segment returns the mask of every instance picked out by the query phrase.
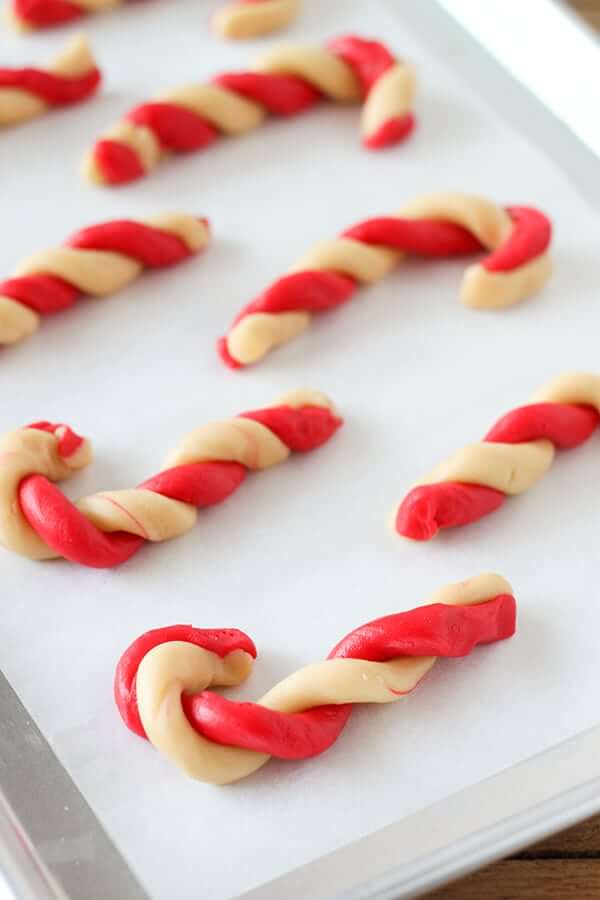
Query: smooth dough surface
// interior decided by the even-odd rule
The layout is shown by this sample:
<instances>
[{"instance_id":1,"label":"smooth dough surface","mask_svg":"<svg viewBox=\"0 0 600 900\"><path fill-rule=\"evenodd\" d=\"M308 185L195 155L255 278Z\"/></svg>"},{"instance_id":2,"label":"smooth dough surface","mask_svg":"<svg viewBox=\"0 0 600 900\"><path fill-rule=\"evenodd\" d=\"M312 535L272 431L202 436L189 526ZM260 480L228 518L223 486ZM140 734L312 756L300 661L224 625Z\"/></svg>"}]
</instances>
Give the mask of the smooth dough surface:
<instances>
[{"instance_id":1,"label":"smooth dough surface","mask_svg":"<svg viewBox=\"0 0 600 900\"><path fill-rule=\"evenodd\" d=\"M49 104L34 93L23 88L16 88L0 87L0 127L17 124L40 115L49 109ZM72 38L58 56L48 65L44 67L48 72L56 75L75 78L83 75L97 67L87 40L81 35Z\"/></svg>"},{"instance_id":2,"label":"smooth dough surface","mask_svg":"<svg viewBox=\"0 0 600 900\"><path fill-rule=\"evenodd\" d=\"M238 649L221 660L214 654L190 644L179 642L170 642L156 647L144 656L136 675L136 692L140 717L148 738L155 747L193 778L217 784L236 781L254 772L268 761L269 755L213 743L197 733L188 722L181 705L181 692L196 693L212 686L237 684L248 676L253 658ZM382 663L353 659L334 659L304 667L279 683L258 701L260 705L283 712L296 712L320 705L366 702L385 703L399 700L399 694L410 691L435 663L436 657L405 657ZM511 586L503 577L492 574L485 574L438 590L427 602L461 606L484 602L502 594L512 594ZM237 678L231 676L235 667Z\"/></svg>"},{"instance_id":3,"label":"smooth dough surface","mask_svg":"<svg viewBox=\"0 0 600 900\"><path fill-rule=\"evenodd\" d=\"M56 559L57 553L42 540L25 519L19 504L18 490L21 480L31 474L43 475L51 481L58 481L68 478L91 461L91 447L86 440L70 457L64 458L57 452L61 429L54 434L39 429L25 428L5 435L0 441L0 542L10 549L33 559ZM163 541L177 536L191 529L196 522L197 508L191 504L167 497L153 490L136 488L100 492L80 499L76 505L89 521L103 532L123 531L151 541ZM163 470L173 467L204 462L238 462L250 470L261 470L281 463L290 456L291 450L266 426L255 420L241 416L198 428L182 438L164 462ZM325 395L315 391L300 389L284 394L269 407L319 407L336 414L335 407Z\"/></svg>"},{"instance_id":4,"label":"smooth dough surface","mask_svg":"<svg viewBox=\"0 0 600 900\"><path fill-rule=\"evenodd\" d=\"M301 7L301 0L260 0L260 2L248 3L242 3L236 2L227 4L217 11L213 20L215 30L225 38L242 39L254 37L270 33L282 29L296 17Z\"/></svg>"}]
</instances>

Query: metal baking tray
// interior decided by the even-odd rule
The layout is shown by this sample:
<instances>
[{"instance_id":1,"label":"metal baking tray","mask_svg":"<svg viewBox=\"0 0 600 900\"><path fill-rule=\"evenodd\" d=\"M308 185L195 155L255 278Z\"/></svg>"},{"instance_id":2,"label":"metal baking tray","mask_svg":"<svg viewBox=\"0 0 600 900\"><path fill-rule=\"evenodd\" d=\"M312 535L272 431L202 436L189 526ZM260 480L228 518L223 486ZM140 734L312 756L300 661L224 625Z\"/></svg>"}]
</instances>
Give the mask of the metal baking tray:
<instances>
[{"instance_id":1,"label":"metal baking tray","mask_svg":"<svg viewBox=\"0 0 600 900\"><path fill-rule=\"evenodd\" d=\"M350 898L354 900L408 898L432 888L600 810L600 727L583 732L548 750L244 894L250 900ZM577 61L596 59L596 75L600 69L600 53L592 54L593 41L562 7L546 2L501 5L505 33L511 31L511 15L518 18L519 34L526 43L529 29L542 35L545 51L535 72L527 71L513 58L513 74L499 61L507 56L501 40L494 41L480 16L483 4L446 0L442 3L410 0L390 5L427 45L457 62L461 77L505 120L548 153L586 199L600 212L600 161L595 151L600 145L600 117L582 94L582 71L565 63L565 34ZM91 900L113 898L132 900L148 896L6 679L0 676L0 871L0 896L20 900ZM540 85L554 77L546 64L561 57L560 75L564 89L552 111L536 94ZM564 101L567 88L581 100L578 111ZM501 4L488 3L488 12L492 19Z\"/></svg>"}]
</instances>

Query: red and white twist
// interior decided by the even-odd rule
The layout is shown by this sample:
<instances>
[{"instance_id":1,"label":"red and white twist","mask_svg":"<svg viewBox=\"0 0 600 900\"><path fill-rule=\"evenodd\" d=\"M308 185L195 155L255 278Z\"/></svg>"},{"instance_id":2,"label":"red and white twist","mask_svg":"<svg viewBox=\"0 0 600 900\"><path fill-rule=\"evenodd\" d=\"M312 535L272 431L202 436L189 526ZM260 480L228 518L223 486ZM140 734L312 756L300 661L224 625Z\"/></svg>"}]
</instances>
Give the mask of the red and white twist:
<instances>
[{"instance_id":1,"label":"red and white twist","mask_svg":"<svg viewBox=\"0 0 600 900\"><path fill-rule=\"evenodd\" d=\"M27 31L58 26L75 21L89 14L104 12L124 4L128 0L10 0L8 16L10 22L18 31Z\"/></svg>"},{"instance_id":2,"label":"red and white twist","mask_svg":"<svg viewBox=\"0 0 600 900\"><path fill-rule=\"evenodd\" d=\"M394 215L366 220L346 230L337 238L317 244L295 263L290 272L277 280L242 309L217 347L224 363L235 369L257 362L272 350L301 334L310 324L312 316L346 303L359 288L380 280L409 253L437 259L489 250L489 255L466 270L461 287L461 301L471 308L492 309L510 306L539 291L551 274L551 261L547 251L551 238L551 223L544 214L532 208L514 206L503 208L484 198L459 193L441 193L419 197Z\"/></svg>"},{"instance_id":3,"label":"red and white twist","mask_svg":"<svg viewBox=\"0 0 600 900\"><path fill-rule=\"evenodd\" d=\"M208 243L210 235L207 219L178 213L160 215L144 220L113 220L84 228L74 234L61 246L34 254L20 264L11 278L0 282L0 345L14 344L31 335L39 326L41 316L58 312L71 306L82 295L101 297L113 294L126 286L146 269L170 267L198 253Z\"/></svg>"},{"instance_id":4,"label":"red and white twist","mask_svg":"<svg viewBox=\"0 0 600 900\"><path fill-rule=\"evenodd\" d=\"M81 37L74 37L51 63L43 67L0 68L0 127L10 126L38 116L53 108L73 105L87 99L95 93L101 81L101 74L86 40Z\"/></svg>"},{"instance_id":5,"label":"red and white twist","mask_svg":"<svg viewBox=\"0 0 600 900\"><path fill-rule=\"evenodd\" d=\"M422 541L431 539L442 529L470 524L493 512L503 504L507 496L517 495L529 489L546 473L553 461L556 449L573 449L588 440L600 423L600 376L581 373L562 374L536 393L532 403L509 412L496 423L481 442L466 446L435 468L416 484L394 511L393 529L404 537Z\"/></svg>"},{"instance_id":6,"label":"red and white twist","mask_svg":"<svg viewBox=\"0 0 600 900\"><path fill-rule=\"evenodd\" d=\"M79 564L99 568L113 567L126 561L147 542L165 541L191 530L197 520L197 509L220 504L241 485L249 471L262 470L285 461L292 453L312 451L328 441L342 423L329 400L320 393L299 390L288 394L266 408L245 412L235 418L197 428L182 439L168 456L161 471L132 489L105 491L72 503L53 482L67 479L92 461L91 444L66 426L41 421L0 437L0 543L15 553L38 560L62 557Z\"/></svg>"},{"instance_id":7,"label":"red and white twist","mask_svg":"<svg viewBox=\"0 0 600 900\"><path fill-rule=\"evenodd\" d=\"M339 103L363 103L361 133L364 145L373 149L394 144L408 136L415 124L412 110L414 75L411 67L394 57L382 43L351 36L333 40L324 48L284 44L265 53L249 71L223 73L206 83L185 85L166 92L132 109L118 125L98 140L84 162L84 173L91 182L107 185L123 184L145 176L170 154L197 151L205 148L222 136L240 136L262 125L269 116L283 117L299 114L324 99Z\"/></svg>"},{"instance_id":8,"label":"red and white twist","mask_svg":"<svg viewBox=\"0 0 600 900\"><path fill-rule=\"evenodd\" d=\"M190 777L221 785L243 779L264 765L272 757L298 761L324 752L338 739L356 704L393 702L413 691L439 658L467 656L476 645L503 640L515 634L516 606L509 583L498 575L486 574L440 589L424 607L379 618L351 632L332 649L326 661L304 667L280 682L256 703L238 703L210 691L211 687L237 685L248 677L257 653L253 642L245 633L232 629L199 629L186 625L160 628L142 635L123 653L116 670L114 692L120 715L128 728L151 743Z\"/></svg>"}]
</instances>

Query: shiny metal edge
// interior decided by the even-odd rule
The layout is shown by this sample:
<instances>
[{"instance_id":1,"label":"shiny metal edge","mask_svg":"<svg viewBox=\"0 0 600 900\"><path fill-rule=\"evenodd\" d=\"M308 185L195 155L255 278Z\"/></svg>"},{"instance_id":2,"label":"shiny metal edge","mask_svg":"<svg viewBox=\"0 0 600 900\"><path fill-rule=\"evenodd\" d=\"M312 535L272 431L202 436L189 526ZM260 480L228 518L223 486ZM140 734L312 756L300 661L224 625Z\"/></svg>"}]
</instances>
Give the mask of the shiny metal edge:
<instances>
[{"instance_id":1,"label":"shiny metal edge","mask_svg":"<svg viewBox=\"0 0 600 900\"><path fill-rule=\"evenodd\" d=\"M600 730L600 725L458 793L242 895L241 900L352 900L408 900L503 856L600 811ZM587 777L595 771L598 777Z\"/></svg>"},{"instance_id":2,"label":"shiny metal edge","mask_svg":"<svg viewBox=\"0 0 600 900\"><path fill-rule=\"evenodd\" d=\"M600 730L599 726L392 825L241 895L238 900L390 900L409 900L600 811ZM456 73L509 124L553 159L588 205L600 212L600 160L568 127L446 12L436 0L385 0L430 47L456 63Z\"/></svg>"},{"instance_id":3,"label":"shiny metal edge","mask_svg":"<svg viewBox=\"0 0 600 900\"><path fill-rule=\"evenodd\" d=\"M0 672L0 879L4 877L7 888L17 900L149 900L145 893L86 801L52 750L5 677Z\"/></svg>"},{"instance_id":4,"label":"shiny metal edge","mask_svg":"<svg viewBox=\"0 0 600 900\"><path fill-rule=\"evenodd\" d=\"M496 57L471 34L436 0L384 0L414 31L430 48L445 58L468 89L493 108L494 112L555 162L584 200L596 210L600 210L600 159L573 131L570 127L504 65L499 58L500 46L495 47ZM553 2L553 6L571 25L574 14L561 2ZM518 18L524 13L524 4L519 4L513 14ZM579 28L589 42L588 31L580 22ZM563 80L576 75L563 70ZM558 46L554 59L562 55L562 48ZM509 16L508 6L504 3L504 15Z\"/></svg>"},{"instance_id":5,"label":"shiny metal edge","mask_svg":"<svg viewBox=\"0 0 600 900\"><path fill-rule=\"evenodd\" d=\"M243 895L244 900L331 900L399 900L417 895L600 810L600 727L480 784ZM17 900L145 900L149 899L6 680L0 672L0 868ZM403 0L402 15L429 46L447 53L449 47L465 80L511 124L545 152L549 152L586 201L600 211L600 161L557 118L445 12L434 0ZM594 770L597 776L568 789L556 775L565 767L572 771L581 752L586 758L580 772ZM523 779L545 770L548 796L536 802L523 789ZM513 798L512 814L494 814L495 823L483 824L478 814L506 798ZM458 809L471 812L470 825L462 834L457 822ZM515 790L528 802L519 813ZM566 751L573 759L560 761L556 755ZM389 0L388 4L399 10L398 0ZM591 745L594 760L587 756Z\"/></svg>"}]
</instances>

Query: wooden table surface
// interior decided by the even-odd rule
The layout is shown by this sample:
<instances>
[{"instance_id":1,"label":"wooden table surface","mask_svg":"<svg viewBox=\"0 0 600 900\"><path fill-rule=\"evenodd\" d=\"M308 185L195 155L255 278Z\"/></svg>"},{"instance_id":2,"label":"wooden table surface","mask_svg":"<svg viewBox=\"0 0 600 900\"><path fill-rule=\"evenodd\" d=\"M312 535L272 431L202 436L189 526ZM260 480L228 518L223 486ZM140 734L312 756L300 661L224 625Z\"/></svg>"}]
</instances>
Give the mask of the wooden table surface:
<instances>
[{"instance_id":1,"label":"wooden table surface","mask_svg":"<svg viewBox=\"0 0 600 900\"><path fill-rule=\"evenodd\" d=\"M468 877L427 895L422 900L600 900L600 815L538 844L514 856L485 868ZM600 0L569 0L570 4L594 27L600 31Z\"/></svg>"}]
</instances>

